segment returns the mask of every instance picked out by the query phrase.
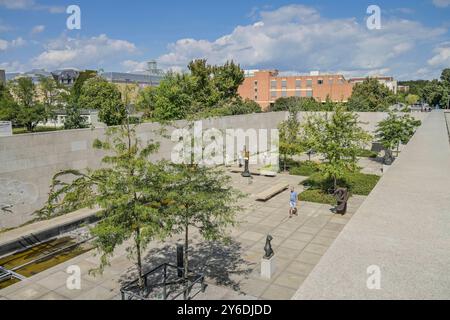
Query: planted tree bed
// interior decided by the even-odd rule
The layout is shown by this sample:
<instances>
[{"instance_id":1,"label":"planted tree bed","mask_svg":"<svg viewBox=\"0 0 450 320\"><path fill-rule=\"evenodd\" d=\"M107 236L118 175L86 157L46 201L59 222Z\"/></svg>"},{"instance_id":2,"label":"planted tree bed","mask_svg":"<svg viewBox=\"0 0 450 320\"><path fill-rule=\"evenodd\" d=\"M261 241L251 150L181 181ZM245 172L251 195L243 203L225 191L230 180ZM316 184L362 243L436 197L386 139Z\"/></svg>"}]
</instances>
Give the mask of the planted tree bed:
<instances>
[{"instance_id":1,"label":"planted tree bed","mask_svg":"<svg viewBox=\"0 0 450 320\"><path fill-rule=\"evenodd\" d=\"M304 201L335 205L336 201L332 193L333 187L333 181L324 177L323 173L316 172L303 182L302 183L307 189L299 195L300 200ZM349 173L345 174L344 178L338 180L337 183L338 187L347 188L351 194L362 195L367 196L379 181L380 177L376 175L366 174L357 172L355 173Z\"/></svg>"}]
</instances>

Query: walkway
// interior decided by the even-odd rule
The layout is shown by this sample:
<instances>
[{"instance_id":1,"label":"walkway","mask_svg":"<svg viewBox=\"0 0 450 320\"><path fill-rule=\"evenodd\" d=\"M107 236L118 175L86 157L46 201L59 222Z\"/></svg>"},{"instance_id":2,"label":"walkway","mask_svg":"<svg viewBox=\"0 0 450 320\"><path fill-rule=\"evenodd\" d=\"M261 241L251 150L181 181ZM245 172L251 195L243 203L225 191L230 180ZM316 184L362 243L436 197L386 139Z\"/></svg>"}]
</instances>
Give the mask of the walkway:
<instances>
[{"instance_id":1,"label":"walkway","mask_svg":"<svg viewBox=\"0 0 450 320\"><path fill-rule=\"evenodd\" d=\"M429 115L398 159L384 176L301 286L293 298L298 299L450 299L450 152L449 139L443 111L435 111ZM379 266L381 273L380 289L368 289L368 266Z\"/></svg>"}]
</instances>

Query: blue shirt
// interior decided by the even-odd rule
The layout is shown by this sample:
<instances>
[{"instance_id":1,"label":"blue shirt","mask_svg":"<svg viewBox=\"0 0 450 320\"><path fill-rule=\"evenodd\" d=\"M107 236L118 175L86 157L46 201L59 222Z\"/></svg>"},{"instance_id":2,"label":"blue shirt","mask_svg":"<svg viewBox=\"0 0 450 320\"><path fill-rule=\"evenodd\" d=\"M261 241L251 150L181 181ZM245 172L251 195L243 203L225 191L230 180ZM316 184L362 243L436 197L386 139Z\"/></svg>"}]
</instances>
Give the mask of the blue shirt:
<instances>
[{"instance_id":1,"label":"blue shirt","mask_svg":"<svg viewBox=\"0 0 450 320\"><path fill-rule=\"evenodd\" d=\"M295 192L291 192L290 197L290 201L293 202L297 202L298 198L298 193L294 191Z\"/></svg>"}]
</instances>

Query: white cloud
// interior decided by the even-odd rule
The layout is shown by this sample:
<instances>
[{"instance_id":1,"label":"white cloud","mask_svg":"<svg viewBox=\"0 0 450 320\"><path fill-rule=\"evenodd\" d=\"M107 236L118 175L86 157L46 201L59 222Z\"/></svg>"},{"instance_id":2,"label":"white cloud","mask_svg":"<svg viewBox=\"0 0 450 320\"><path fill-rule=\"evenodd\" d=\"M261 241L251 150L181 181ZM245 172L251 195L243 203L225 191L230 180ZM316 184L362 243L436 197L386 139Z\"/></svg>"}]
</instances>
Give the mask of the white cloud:
<instances>
[{"instance_id":1,"label":"white cloud","mask_svg":"<svg viewBox=\"0 0 450 320\"><path fill-rule=\"evenodd\" d=\"M0 0L0 5L5 7L8 9L31 9L35 4L34 0Z\"/></svg>"},{"instance_id":2,"label":"white cloud","mask_svg":"<svg viewBox=\"0 0 450 320\"><path fill-rule=\"evenodd\" d=\"M450 65L450 42L446 42L435 48L433 51L435 55L430 59L428 60L428 64L433 67L449 67Z\"/></svg>"},{"instance_id":3,"label":"white cloud","mask_svg":"<svg viewBox=\"0 0 450 320\"><path fill-rule=\"evenodd\" d=\"M1 62L0 65L0 69L2 69L6 71L7 72L23 72L27 69L18 61L14 61L10 62Z\"/></svg>"},{"instance_id":4,"label":"white cloud","mask_svg":"<svg viewBox=\"0 0 450 320\"><path fill-rule=\"evenodd\" d=\"M24 46L26 43L26 42L23 38L19 37L10 41L0 39L0 51L5 51L12 48L15 48Z\"/></svg>"},{"instance_id":5,"label":"white cloud","mask_svg":"<svg viewBox=\"0 0 450 320\"><path fill-rule=\"evenodd\" d=\"M31 33L33 35L41 33L45 30L45 26L43 25L37 25L32 28Z\"/></svg>"},{"instance_id":6,"label":"white cloud","mask_svg":"<svg viewBox=\"0 0 450 320\"><path fill-rule=\"evenodd\" d=\"M448 31L444 28L431 28L415 21L392 17L382 19L382 30L368 30L365 21L359 23L355 18L341 19L329 19L322 17L316 9L300 5L288 5L272 11L261 11L259 21L250 25L238 26L230 33L212 41L188 38L179 40L168 46L168 52L157 59L164 67L184 67L193 58L207 58L210 63L221 63L232 58L246 68L278 68L282 70L296 70L302 72L313 70L341 70L349 72L360 69L362 76L378 70L395 69L391 67L421 44L435 41Z\"/></svg>"},{"instance_id":7,"label":"white cloud","mask_svg":"<svg viewBox=\"0 0 450 320\"><path fill-rule=\"evenodd\" d=\"M147 70L147 62L139 62L132 60L126 60L122 62L122 66L126 69L126 72L134 72L143 71Z\"/></svg>"},{"instance_id":8,"label":"white cloud","mask_svg":"<svg viewBox=\"0 0 450 320\"><path fill-rule=\"evenodd\" d=\"M443 8L446 7L450 6L450 0L433 0L433 4L437 7Z\"/></svg>"},{"instance_id":9,"label":"white cloud","mask_svg":"<svg viewBox=\"0 0 450 320\"><path fill-rule=\"evenodd\" d=\"M35 0L0 0L0 6L2 6L8 9L17 10L45 10L51 13L61 13L65 12L65 8L61 6L54 6L42 5L38 4Z\"/></svg>"},{"instance_id":10,"label":"white cloud","mask_svg":"<svg viewBox=\"0 0 450 320\"><path fill-rule=\"evenodd\" d=\"M55 69L69 66L82 68L88 65L94 65L98 66L105 59L111 59L118 55L129 53L135 53L137 50L134 44L124 40L110 39L104 33L96 37L80 39L71 38L64 36L49 42L46 47L46 50L36 57L31 60L32 66L39 68Z\"/></svg>"}]
</instances>

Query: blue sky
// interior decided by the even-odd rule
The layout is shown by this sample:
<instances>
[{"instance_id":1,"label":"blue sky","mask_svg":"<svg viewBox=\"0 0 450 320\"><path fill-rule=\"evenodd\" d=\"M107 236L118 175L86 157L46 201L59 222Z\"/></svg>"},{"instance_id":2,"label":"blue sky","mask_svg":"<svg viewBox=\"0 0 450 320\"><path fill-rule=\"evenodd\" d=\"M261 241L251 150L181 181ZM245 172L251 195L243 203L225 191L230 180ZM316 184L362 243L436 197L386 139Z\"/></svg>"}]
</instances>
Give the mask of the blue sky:
<instances>
[{"instance_id":1,"label":"blue sky","mask_svg":"<svg viewBox=\"0 0 450 320\"><path fill-rule=\"evenodd\" d=\"M450 66L450 0L384 1L327 1L243 0L239 1L197 0L151 0L108 1L104 0L61 1L39 0L0 0L0 67L10 71L24 71L34 68L43 68L50 70L66 67L101 69L113 71L135 71L143 69L147 60L155 58L164 69L182 70L191 59L206 58L212 63L220 63L232 58L247 69L275 68L290 73L305 73L315 69L324 72L340 72L347 76L362 76L378 74L392 75L400 79L431 79L439 76L440 70ZM369 30L366 25L367 7L373 3L381 8L381 30ZM67 30L66 23L68 16L65 9L72 4L78 5L81 10L81 30Z\"/></svg>"}]
</instances>

